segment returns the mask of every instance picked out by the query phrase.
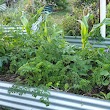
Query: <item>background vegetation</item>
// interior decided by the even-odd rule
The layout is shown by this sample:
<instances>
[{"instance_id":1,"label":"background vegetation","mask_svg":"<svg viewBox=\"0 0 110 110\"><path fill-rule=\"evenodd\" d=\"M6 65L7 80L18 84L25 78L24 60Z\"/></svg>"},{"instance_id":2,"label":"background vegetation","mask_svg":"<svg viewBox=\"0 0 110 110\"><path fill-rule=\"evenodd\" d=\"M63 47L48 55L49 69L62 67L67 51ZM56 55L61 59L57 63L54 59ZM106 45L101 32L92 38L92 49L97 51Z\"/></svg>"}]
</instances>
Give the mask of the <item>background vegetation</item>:
<instances>
[{"instance_id":1,"label":"background vegetation","mask_svg":"<svg viewBox=\"0 0 110 110\"><path fill-rule=\"evenodd\" d=\"M11 25L15 24L17 25L21 25L21 23L19 19L21 15L22 10L26 11L28 16L30 17L32 14L36 13L36 10L40 7L46 5L52 5L53 7L54 13L51 14L49 19L55 23L61 25L63 28L65 35L69 35L80 36L80 26L77 20L82 18L82 16L88 14L86 13L91 13L93 15L89 22L90 28L90 30L93 25L94 24L99 23L99 1L93 0L67 0L69 1L63 0L56 0L58 1L52 0L46 0L46 2L38 1L39 0L34 0L34 4L30 1L32 0L25 0L23 1L19 0L17 3L13 4L13 6L12 7L7 9L5 12L1 13L0 12L1 16L0 22L5 25ZM107 10L107 16L109 19L110 15L110 8L109 10L110 5L108 3ZM99 33L101 32L97 31L96 31L95 35L92 37L96 36L100 38L101 35ZM109 26L107 26L107 35L109 38ZM4 0L0 1L2 2Z\"/></svg>"}]
</instances>

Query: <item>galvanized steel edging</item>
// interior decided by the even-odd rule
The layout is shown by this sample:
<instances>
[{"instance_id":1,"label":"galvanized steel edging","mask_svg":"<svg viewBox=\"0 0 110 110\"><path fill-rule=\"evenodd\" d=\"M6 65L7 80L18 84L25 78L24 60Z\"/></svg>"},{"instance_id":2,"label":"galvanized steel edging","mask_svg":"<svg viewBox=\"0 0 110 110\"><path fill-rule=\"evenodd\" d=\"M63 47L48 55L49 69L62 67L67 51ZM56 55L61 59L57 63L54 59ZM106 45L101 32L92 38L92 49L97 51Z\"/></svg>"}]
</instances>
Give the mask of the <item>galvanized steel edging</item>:
<instances>
[{"instance_id":1,"label":"galvanized steel edging","mask_svg":"<svg viewBox=\"0 0 110 110\"><path fill-rule=\"evenodd\" d=\"M94 40L89 38L89 40L88 40L90 44L92 44L93 47L104 48L108 48L109 45L110 47L110 38L107 38L103 39L103 41ZM73 45L75 45L79 47L83 46L82 45L81 38L81 36L65 36L66 41Z\"/></svg>"},{"instance_id":2,"label":"galvanized steel edging","mask_svg":"<svg viewBox=\"0 0 110 110\"><path fill-rule=\"evenodd\" d=\"M93 47L104 48L108 48L109 45L110 47L110 38L105 38L104 40L100 42L101 41L90 39L89 38L89 43L93 45ZM1 26L1 30L2 28L5 33L14 32L18 30L19 31L21 31L18 33L25 34L26 34L26 30L23 29L22 26L14 26L16 27L8 26L3 26L5 25L2 26L1 24L0 28ZM73 45L80 47L82 46L81 37L79 36L65 36L66 41Z\"/></svg>"},{"instance_id":3,"label":"galvanized steel edging","mask_svg":"<svg viewBox=\"0 0 110 110\"><path fill-rule=\"evenodd\" d=\"M110 110L110 101L103 100L89 97L85 96L72 94L64 92L58 91L56 91L50 90L50 98L49 96L50 105L47 107L42 103L39 101L39 96L36 98L32 97L30 93L25 94L21 96L15 93L11 94L8 93L8 89L13 85L12 83L4 82L0 81L0 105L9 107L21 110Z\"/></svg>"}]
</instances>

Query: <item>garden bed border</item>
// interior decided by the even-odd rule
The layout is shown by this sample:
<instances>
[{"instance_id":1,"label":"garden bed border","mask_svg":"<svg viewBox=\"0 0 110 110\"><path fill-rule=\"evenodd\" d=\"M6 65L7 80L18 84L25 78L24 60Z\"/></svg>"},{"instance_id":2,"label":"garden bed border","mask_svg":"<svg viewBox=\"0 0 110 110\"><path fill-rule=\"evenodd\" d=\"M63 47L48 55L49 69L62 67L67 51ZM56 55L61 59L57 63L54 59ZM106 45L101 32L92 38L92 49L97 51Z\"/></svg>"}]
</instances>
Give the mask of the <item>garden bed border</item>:
<instances>
[{"instance_id":1,"label":"garden bed border","mask_svg":"<svg viewBox=\"0 0 110 110\"><path fill-rule=\"evenodd\" d=\"M72 94L64 92L52 90L48 91L50 92L49 102L50 100L50 104L51 105L47 106L39 101L39 96L36 98L32 97L30 93L29 93L22 95L22 96L15 93L9 94L8 91L9 88L12 87L13 84L12 83L0 81L0 105L3 106L4 106L16 109L23 110L48 110L46 109L51 110L109 110L110 108L110 101L99 99L89 97L81 95Z\"/></svg>"}]
</instances>

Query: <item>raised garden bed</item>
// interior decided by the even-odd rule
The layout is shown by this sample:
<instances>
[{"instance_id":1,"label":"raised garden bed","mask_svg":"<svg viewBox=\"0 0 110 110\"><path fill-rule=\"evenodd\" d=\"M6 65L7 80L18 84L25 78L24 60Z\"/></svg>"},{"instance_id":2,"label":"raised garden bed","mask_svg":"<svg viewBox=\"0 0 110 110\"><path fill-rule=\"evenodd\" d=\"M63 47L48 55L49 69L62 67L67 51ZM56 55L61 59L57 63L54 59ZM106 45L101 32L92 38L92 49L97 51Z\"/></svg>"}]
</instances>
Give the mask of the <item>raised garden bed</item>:
<instances>
[{"instance_id":1,"label":"raised garden bed","mask_svg":"<svg viewBox=\"0 0 110 110\"><path fill-rule=\"evenodd\" d=\"M14 94L9 94L8 91L9 88L14 84L0 81L0 105L5 106L12 108L14 108L20 110L48 110L46 109L51 110L109 110L110 108L110 102L108 101L103 100L94 98L92 98L85 96L73 94L68 93L59 91L52 90L48 92L50 92L49 100L50 102L50 105L46 107L44 104L39 101L39 97L36 98L32 97L30 93L25 94L21 96L17 94L13 93Z\"/></svg>"},{"instance_id":2,"label":"raised garden bed","mask_svg":"<svg viewBox=\"0 0 110 110\"><path fill-rule=\"evenodd\" d=\"M0 67L2 74L17 74L10 76L4 75L6 81L14 82L15 77L19 76L18 80L19 84L18 88L14 87L14 92L18 92L20 94L26 92L26 94L21 96L14 93L10 94L8 92L9 87L13 86L13 83L0 82L0 97L1 95L0 103L1 105L11 107L17 109L21 109L25 110L30 109L35 110L39 109L43 110L48 109L52 110L55 109L70 110L77 109L75 110L84 109L91 109L95 110L99 109L105 110L110 108L110 102L104 100L83 96L86 95L96 97L100 97L103 99L110 99L110 68L109 70L110 62L110 55L109 48L103 46L109 45L109 41L104 41L97 46L97 42L87 38L90 34L87 27L83 27L86 29L86 35L82 28L82 48L78 48L69 44L65 40L62 36L62 30L58 29L53 25L47 25L48 22L45 20L40 22L37 32L31 29L33 23L28 22L25 16L22 15L22 19L21 20L26 31L26 35L24 32L22 34L12 29L16 28L8 28L8 31L1 32L0 46L1 44L0 59ZM49 94L44 94L46 89L42 88L38 89L42 83L44 86L55 90L49 90L50 94L49 99L50 104L48 107L39 101L40 96L48 95ZM81 45L81 38L74 39L73 37L69 36L65 39L71 43ZM95 48L91 46L100 47L101 46L105 48ZM69 93L83 94L79 95L71 94ZM102 26L98 23L98 27ZM27 87L30 91L27 92ZM21 90L26 88L26 91ZM6 78L11 77L10 80ZM67 92L61 92L65 90ZM37 95L39 96L34 99ZM5 35L6 32L9 33ZM39 91L41 89L44 91ZM23 28L19 28L20 30ZM90 32L94 32L93 30ZM3 77L3 75L0 76ZM43 101L45 100L40 100Z\"/></svg>"}]
</instances>

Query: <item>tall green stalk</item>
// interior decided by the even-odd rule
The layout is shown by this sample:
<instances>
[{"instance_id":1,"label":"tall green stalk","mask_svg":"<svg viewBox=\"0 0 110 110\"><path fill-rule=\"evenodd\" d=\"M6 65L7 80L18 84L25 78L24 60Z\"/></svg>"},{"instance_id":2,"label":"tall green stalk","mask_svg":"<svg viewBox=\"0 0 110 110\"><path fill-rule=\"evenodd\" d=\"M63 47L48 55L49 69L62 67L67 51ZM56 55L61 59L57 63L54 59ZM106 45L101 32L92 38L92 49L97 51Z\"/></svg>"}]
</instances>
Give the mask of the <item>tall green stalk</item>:
<instances>
[{"instance_id":1,"label":"tall green stalk","mask_svg":"<svg viewBox=\"0 0 110 110\"><path fill-rule=\"evenodd\" d=\"M101 23L94 25L92 29L90 30L92 31L89 31L88 20L90 18L90 14L86 14L88 15L84 16L82 20L78 20L81 24L81 38L82 44L82 48L83 50L88 42L88 38L93 34L96 29L101 27L103 24L108 25L110 24L110 18L105 18Z\"/></svg>"},{"instance_id":2,"label":"tall green stalk","mask_svg":"<svg viewBox=\"0 0 110 110\"><path fill-rule=\"evenodd\" d=\"M89 14L85 16L84 16L81 22L81 20L77 20L81 23L81 35L82 39L81 37L82 44L82 48L86 48L85 47L88 41L89 34L88 30L89 28L88 24L88 20L90 15Z\"/></svg>"}]
</instances>

